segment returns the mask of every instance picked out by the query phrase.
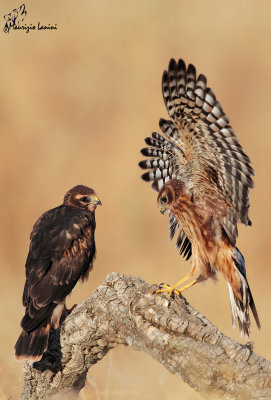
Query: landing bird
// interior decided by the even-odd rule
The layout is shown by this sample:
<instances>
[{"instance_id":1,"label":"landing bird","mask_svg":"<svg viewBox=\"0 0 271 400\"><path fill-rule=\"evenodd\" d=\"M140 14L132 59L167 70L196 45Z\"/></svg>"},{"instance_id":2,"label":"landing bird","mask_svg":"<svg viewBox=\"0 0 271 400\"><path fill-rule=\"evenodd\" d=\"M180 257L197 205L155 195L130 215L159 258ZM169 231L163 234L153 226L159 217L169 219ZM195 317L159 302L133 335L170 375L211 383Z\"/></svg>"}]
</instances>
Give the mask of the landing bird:
<instances>
[{"instance_id":1,"label":"landing bird","mask_svg":"<svg viewBox=\"0 0 271 400\"><path fill-rule=\"evenodd\" d=\"M168 210L169 220L170 240L179 231L177 238L177 249L188 260L192 255L192 268L189 274L172 286L161 284L157 293L166 292L179 295L182 291L209 278L216 279L218 270L222 273L228 284L233 326L235 327L237 320L242 336L250 337L251 333L249 306L260 330L260 322L246 276L246 270L244 258L236 246L236 241L238 234L237 223L252 224L248 216L249 204L249 189L253 187L253 182L251 177L254 173L249 160L238 141L226 115L211 89L207 87L207 78L201 74L197 76L195 67L190 63L187 68L184 61L171 59L168 70L164 72L162 79L162 91L165 104L171 120L161 119L159 125L166 138L157 132L144 140L149 147L141 149L141 153L148 158L138 164L142 169L152 169L141 176L144 181L153 181L152 187L159 192L158 205L162 213ZM182 283L190 278L194 278L191 282L179 288Z\"/></svg>"},{"instance_id":2,"label":"landing bird","mask_svg":"<svg viewBox=\"0 0 271 400\"><path fill-rule=\"evenodd\" d=\"M92 268L95 255L95 242L94 238L95 226L95 210L97 205L101 203L94 190L82 185L78 185L68 191L65 195L63 204L44 213L36 222L30 237L31 241L28 256L26 262L26 280L23 295L23 304L25 308L25 314L21 322L22 331L15 346L15 355L17 359L27 359L33 362L40 360L47 347L50 328L58 329L61 315L66 313L65 301L67 296L72 290L79 279L86 280Z\"/></svg>"}]
</instances>

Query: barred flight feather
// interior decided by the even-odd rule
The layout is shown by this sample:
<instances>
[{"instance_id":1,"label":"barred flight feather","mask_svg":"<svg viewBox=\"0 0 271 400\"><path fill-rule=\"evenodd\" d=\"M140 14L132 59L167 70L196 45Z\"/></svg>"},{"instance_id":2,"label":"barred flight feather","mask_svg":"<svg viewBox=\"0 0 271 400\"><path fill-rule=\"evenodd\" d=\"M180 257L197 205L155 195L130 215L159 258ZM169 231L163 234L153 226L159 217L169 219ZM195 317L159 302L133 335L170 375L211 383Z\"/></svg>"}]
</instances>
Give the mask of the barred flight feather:
<instances>
[{"instance_id":1,"label":"barred flight feather","mask_svg":"<svg viewBox=\"0 0 271 400\"><path fill-rule=\"evenodd\" d=\"M187 69L183 60L176 62L173 58L169 64L168 71L164 72L162 80L162 88L164 100L170 117L174 120L175 127L166 135L177 144L181 141L185 155L186 150L190 152L189 156L196 157L200 164L200 168L204 167L208 174L210 161L215 159L219 166L218 171L221 192L230 202L234 208L239 221L248 224L249 219L247 214L249 209L248 192L247 188L253 188L253 182L251 178L254 173L249 159L243 150L236 137L227 117L212 90L207 87L207 80L203 74L196 77L196 70L194 66L190 64ZM185 130L191 132L190 142L188 147L187 138L181 133ZM166 129L161 130L166 134ZM165 122L161 124L164 126Z\"/></svg>"},{"instance_id":2,"label":"barred flight feather","mask_svg":"<svg viewBox=\"0 0 271 400\"><path fill-rule=\"evenodd\" d=\"M186 162L182 150L175 144L167 140L157 132L153 132L152 137L148 137L144 140L146 144L153 147L144 148L140 151L143 155L149 157L153 157L153 158L141 161L138 165L143 169L151 169L151 171L147 172L142 175L142 179L148 182L150 181L154 181L152 186L155 190L159 191L162 187L169 179L177 177L179 174L178 170L180 165L184 165Z\"/></svg>"},{"instance_id":3,"label":"barred flight feather","mask_svg":"<svg viewBox=\"0 0 271 400\"><path fill-rule=\"evenodd\" d=\"M177 234L176 247L186 260L191 257L193 244L193 274L197 271L202 279L207 279L209 269L225 271L225 276L228 281L233 325L237 322L243 335L250 337L250 327L249 306L259 329L260 327L259 318L246 277L245 264L243 257L235 245L238 234L237 223L241 222L247 225L252 225L248 216L249 206L249 189L254 187L252 178L254 172L249 158L242 148L226 115L211 88L207 87L207 78L201 74L197 76L196 69L191 63L187 68L183 60L176 61L171 59L168 68L162 75L162 91L165 104L171 120L160 119L159 126L165 137L156 132L144 140L148 146L140 151L147 159L139 163L140 168L150 170L142 175L142 179L153 182L152 187L159 192L158 200L164 208L163 196L167 199L165 208L169 210L169 231L170 241ZM220 254L214 262L209 258L210 247L212 254ZM199 262L205 265L207 271L197 270ZM198 245L209 261L201 259L201 254ZM208 238L208 243L199 232ZM176 210L173 204L179 204ZM168 194L172 194L169 201Z\"/></svg>"},{"instance_id":4,"label":"barred flight feather","mask_svg":"<svg viewBox=\"0 0 271 400\"><path fill-rule=\"evenodd\" d=\"M192 245L182 229L181 228L179 234L177 238L176 247L179 251L180 254L187 260L191 257L192 253ZM169 227L170 239L171 241L179 229L179 225L177 220L170 211L169 214Z\"/></svg>"},{"instance_id":5,"label":"barred flight feather","mask_svg":"<svg viewBox=\"0 0 271 400\"><path fill-rule=\"evenodd\" d=\"M160 119L159 124L161 130L167 139L155 131L151 136L145 139L146 144L151 147L142 149L141 153L145 156L154 158L140 162L140 168L152 170L142 175L142 179L146 181L153 181L152 187L159 191L169 179L190 179L190 187L196 186L201 180L196 174L209 176L209 178L217 187L226 200L232 207L228 218L224 218L223 223L224 232L228 237L230 242L234 245L238 233L236 225L238 221L248 225L252 224L248 216L249 204L249 189L253 187L253 179L254 171L250 164L250 160L240 145L230 124L227 116L224 112L213 91L207 87L207 78L201 73L197 78L196 68L190 63L187 68L183 60L176 62L173 58L169 64L168 71L164 71L162 79L162 91L165 104L172 120ZM193 175L189 169L189 158L194 160ZM233 212L236 218L236 222L229 220Z\"/></svg>"}]
</instances>

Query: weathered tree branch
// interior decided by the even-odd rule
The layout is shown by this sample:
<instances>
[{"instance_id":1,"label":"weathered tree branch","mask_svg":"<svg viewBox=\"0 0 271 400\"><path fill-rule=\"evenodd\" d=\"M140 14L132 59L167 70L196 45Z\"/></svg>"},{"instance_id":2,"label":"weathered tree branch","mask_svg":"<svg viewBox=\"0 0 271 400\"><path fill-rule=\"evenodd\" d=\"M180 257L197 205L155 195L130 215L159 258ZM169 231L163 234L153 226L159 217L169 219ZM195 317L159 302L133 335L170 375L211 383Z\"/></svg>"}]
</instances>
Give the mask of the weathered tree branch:
<instances>
[{"instance_id":1,"label":"weathered tree branch","mask_svg":"<svg viewBox=\"0 0 271 400\"><path fill-rule=\"evenodd\" d=\"M20 400L45 399L56 393L64 393L76 395L84 386L87 372L90 367L104 357L109 350L119 344L130 346L134 349L144 351L161 363L172 373L176 374L206 398L241 399L258 400L271 399L271 362L254 354L248 346L244 346L223 335L217 328L188 304L184 298L171 299L167 294L152 295L157 286L152 286L138 278L110 273L95 291L92 296L74 309L61 326L61 331L51 332L49 348L40 362L32 364L26 361L25 368L25 386Z\"/></svg>"}]
</instances>

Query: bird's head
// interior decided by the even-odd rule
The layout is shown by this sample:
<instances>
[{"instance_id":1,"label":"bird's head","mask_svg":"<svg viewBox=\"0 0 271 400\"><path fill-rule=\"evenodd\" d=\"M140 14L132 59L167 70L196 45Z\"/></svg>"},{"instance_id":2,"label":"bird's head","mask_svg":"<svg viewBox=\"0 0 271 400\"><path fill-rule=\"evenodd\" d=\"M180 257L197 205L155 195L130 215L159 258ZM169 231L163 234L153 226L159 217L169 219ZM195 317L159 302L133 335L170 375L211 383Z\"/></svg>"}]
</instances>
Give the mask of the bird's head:
<instances>
[{"instance_id":1,"label":"bird's head","mask_svg":"<svg viewBox=\"0 0 271 400\"><path fill-rule=\"evenodd\" d=\"M159 193L157 201L161 213L164 214L166 210L170 210L171 212L171 209L175 201L183 194L184 190L184 186L183 182L175 180L170 180L164 184Z\"/></svg>"},{"instance_id":2,"label":"bird's head","mask_svg":"<svg viewBox=\"0 0 271 400\"><path fill-rule=\"evenodd\" d=\"M173 200L173 193L172 189L169 185L165 184L159 193L157 203L158 201L158 206L161 213L164 214L166 210L168 210Z\"/></svg>"},{"instance_id":3,"label":"bird's head","mask_svg":"<svg viewBox=\"0 0 271 400\"><path fill-rule=\"evenodd\" d=\"M64 199L64 205L70 206L82 209L83 210L88 210L92 212L94 211L97 205L102 205L94 190L88 187L81 185L77 185L71 189L65 194Z\"/></svg>"}]
</instances>

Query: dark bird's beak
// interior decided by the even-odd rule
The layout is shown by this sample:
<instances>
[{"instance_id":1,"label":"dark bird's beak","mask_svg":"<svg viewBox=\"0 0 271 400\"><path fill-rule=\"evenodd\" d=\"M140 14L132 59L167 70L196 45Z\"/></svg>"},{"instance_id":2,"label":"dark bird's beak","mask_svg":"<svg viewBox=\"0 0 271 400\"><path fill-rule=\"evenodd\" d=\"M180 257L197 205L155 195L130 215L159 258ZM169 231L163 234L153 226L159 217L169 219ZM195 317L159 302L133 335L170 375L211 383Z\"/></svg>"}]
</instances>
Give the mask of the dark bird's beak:
<instances>
[{"instance_id":1,"label":"dark bird's beak","mask_svg":"<svg viewBox=\"0 0 271 400\"><path fill-rule=\"evenodd\" d=\"M160 205L159 207L161 214L164 214L166 210L166 208L164 206Z\"/></svg>"}]
</instances>

